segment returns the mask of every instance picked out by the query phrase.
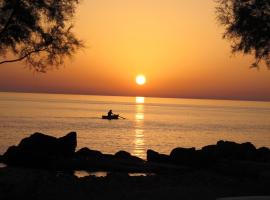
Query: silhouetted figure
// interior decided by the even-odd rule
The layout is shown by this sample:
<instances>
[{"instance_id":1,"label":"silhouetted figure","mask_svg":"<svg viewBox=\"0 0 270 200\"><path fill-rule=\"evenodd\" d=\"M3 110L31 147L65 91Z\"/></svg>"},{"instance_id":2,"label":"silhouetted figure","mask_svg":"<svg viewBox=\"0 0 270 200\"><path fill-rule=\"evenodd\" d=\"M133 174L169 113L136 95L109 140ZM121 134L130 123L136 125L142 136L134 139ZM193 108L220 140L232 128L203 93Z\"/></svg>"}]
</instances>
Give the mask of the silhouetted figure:
<instances>
[{"instance_id":1,"label":"silhouetted figure","mask_svg":"<svg viewBox=\"0 0 270 200\"><path fill-rule=\"evenodd\" d=\"M108 117L111 117L113 114L112 110L109 110L108 115Z\"/></svg>"}]
</instances>

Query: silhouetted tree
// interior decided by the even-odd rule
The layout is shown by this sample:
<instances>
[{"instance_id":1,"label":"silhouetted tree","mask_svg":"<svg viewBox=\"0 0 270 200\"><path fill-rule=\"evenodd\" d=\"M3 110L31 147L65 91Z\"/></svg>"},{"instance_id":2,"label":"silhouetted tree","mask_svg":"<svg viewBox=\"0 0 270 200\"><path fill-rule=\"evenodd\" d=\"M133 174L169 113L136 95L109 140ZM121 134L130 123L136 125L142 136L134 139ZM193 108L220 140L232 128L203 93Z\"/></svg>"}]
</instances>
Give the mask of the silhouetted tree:
<instances>
[{"instance_id":1,"label":"silhouetted tree","mask_svg":"<svg viewBox=\"0 0 270 200\"><path fill-rule=\"evenodd\" d=\"M223 37L232 41L233 42L232 47L232 52L242 52L245 54L254 54L255 58L255 61L252 65L252 67L258 67L260 61L264 60L268 68L270 68L270 53L269 55L270 47L270 0L216 0L218 4L216 9L219 22L225 26L226 30Z\"/></svg>"},{"instance_id":2,"label":"silhouetted tree","mask_svg":"<svg viewBox=\"0 0 270 200\"><path fill-rule=\"evenodd\" d=\"M48 68L48 66L58 66L63 63L64 59L73 55L74 52L79 48L83 46L81 41L77 39L71 30L72 28L72 21L76 7L80 0L0 0L0 64L8 63L10 62L25 61L30 67L39 72L45 72Z\"/></svg>"}]
</instances>

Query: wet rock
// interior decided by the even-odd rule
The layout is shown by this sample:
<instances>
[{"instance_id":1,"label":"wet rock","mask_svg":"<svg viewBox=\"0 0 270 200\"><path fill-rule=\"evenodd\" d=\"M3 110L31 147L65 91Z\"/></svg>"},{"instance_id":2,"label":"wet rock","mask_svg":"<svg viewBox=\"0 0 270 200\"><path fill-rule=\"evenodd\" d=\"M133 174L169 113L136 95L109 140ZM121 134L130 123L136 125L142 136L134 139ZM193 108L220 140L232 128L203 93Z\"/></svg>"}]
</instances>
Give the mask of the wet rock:
<instances>
[{"instance_id":1,"label":"wet rock","mask_svg":"<svg viewBox=\"0 0 270 200\"><path fill-rule=\"evenodd\" d=\"M147 149L147 161L161 163L169 163L170 161L170 157L168 155L162 154L159 153L153 150L149 149L148 151Z\"/></svg>"},{"instance_id":2,"label":"wet rock","mask_svg":"<svg viewBox=\"0 0 270 200\"><path fill-rule=\"evenodd\" d=\"M45 167L50 165L50 161L60 158L70 157L73 156L77 145L76 132L72 132L61 138L57 138L39 133L35 133L29 137L25 138L20 142L18 146L12 146L7 150L3 156L3 159L6 164L13 165L18 165L36 167Z\"/></svg>"},{"instance_id":3,"label":"wet rock","mask_svg":"<svg viewBox=\"0 0 270 200\"><path fill-rule=\"evenodd\" d=\"M137 162L141 162L144 161L140 158L135 156L133 156L128 152L124 151L120 151L116 153L115 156L117 158L119 158L124 160Z\"/></svg>"},{"instance_id":4,"label":"wet rock","mask_svg":"<svg viewBox=\"0 0 270 200\"><path fill-rule=\"evenodd\" d=\"M203 164L207 165L212 164L210 163L216 162L218 158L218 154L217 147L216 145L206 145L208 146L204 146L200 151L201 156L205 163Z\"/></svg>"},{"instance_id":5,"label":"wet rock","mask_svg":"<svg viewBox=\"0 0 270 200\"><path fill-rule=\"evenodd\" d=\"M128 173L122 172L109 172L108 174L107 172L107 177L108 179L123 180L127 180L128 177L129 179L129 177Z\"/></svg>"},{"instance_id":6,"label":"wet rock","mask_svg":"<svg viewBox=\"0 0 270 200\"><path fill-rule=\"evenodd\" d=\"M214 167L215 171L216 171L222 174L231 175L236 177L240 177L247 178L247 177L252 178L257 178L265 176L267 176L267 172L270 172L270 164L251 161L245 161L233 160L224 162L226 161L217 163Z\"/></svg>"},{"instance_id":7,"label":"wet rock","mask_svg":"<svg viewBox=\"0 0 270 200\"><path fill-rule=\"evenodd\" d=\"M197 163L196 156L196 149L194 148L182 148L178 147L180 148L176 148L171 151L170 156L171 162L175 164L186 165L195 165Z\"/></svg>"},{"instance_id":8,"label":"wet rock","mask_svg":"<svg viewBox=\"0 0 270 200\"><path fill-rule=\"evenodd\" d=\"M77 136L76 132L71 132L65 136L61 137L57 139L56 152L61 156L73 156L75 152L77 144Z\"/></svg>"},{"instance_id":9,"label":"wet rock","mask_svg":"<svg viewBox=\"0 0 270 200\"><path fill-rule=\"evenodd\" d=\"M104 155L99 151L95 150L90 150L89 148L85 147L79 150L75 153L77 155L75 156L84 157L99 158Z\"/></svg>"},{"instance_id":10,"label":"wet rock","mask_svg":"<svg viewBox=\"0 0 270 200\"><path fill-rule=\"evenodd\" d=\"M218 141L216 147L216 152L219 159L239 160L254 160L256 155L256 149L254 145L249 142L240 144L234 142L228 141Z\"/></svg>"},{"instance_id":11,"label":"wet rock","mask_svg":"<svg viewBox=\"0 0 270 200\"><path fill-rule=\"evenodd\" d=\"M260 147L262 148L257 149L256 156L256 160L260 162L270 162L270 149L265 147Z\"/></svg>"}]
</instances>

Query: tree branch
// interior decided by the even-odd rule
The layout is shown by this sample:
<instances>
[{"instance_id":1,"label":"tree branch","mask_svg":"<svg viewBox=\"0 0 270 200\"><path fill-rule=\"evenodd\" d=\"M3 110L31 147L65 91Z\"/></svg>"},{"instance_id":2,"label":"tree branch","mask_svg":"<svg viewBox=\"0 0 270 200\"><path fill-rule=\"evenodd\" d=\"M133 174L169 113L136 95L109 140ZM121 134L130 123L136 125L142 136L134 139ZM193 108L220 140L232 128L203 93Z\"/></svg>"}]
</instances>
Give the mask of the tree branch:
<instances>
[{"instance_id":1,"label":"tree branch","mask_svg":"<svg viewBox=\"0 0 270 200\"><path fill-rule=\"evenodd\" d=\"M9 63L21 61L28 57L29 56L34 53L38 53L39 52L47 50L46 49L45 47L44 49L40 49L31 51L26 54L25 55L20 57L16 59L9 60L5 60L0 62L0 65L5 63Z\"/></svg>"}]
</instances>

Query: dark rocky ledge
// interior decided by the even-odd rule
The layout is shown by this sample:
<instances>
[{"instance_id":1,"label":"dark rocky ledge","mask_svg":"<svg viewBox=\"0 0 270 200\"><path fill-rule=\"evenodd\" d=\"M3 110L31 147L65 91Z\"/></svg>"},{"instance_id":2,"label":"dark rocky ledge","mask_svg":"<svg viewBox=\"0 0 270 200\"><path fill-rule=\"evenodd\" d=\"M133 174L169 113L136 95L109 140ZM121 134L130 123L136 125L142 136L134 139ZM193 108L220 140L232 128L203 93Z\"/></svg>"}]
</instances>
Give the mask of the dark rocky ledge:
<instances>
[{"instance_id":1,"label":"dark rocky ledge","mask_svg":"<svg viewBox=\"0 0 270 200\"><path fill-rule=\"evenodd\" d=\"M125 173L111 173L105 177L98 177L90 176L78 178L71 174L65 173L57 173L50 171L36 169L7 167L0 170L0 200L15 200L19 199L38 200L57 200L61 199L68 200L85 200L89 199L100 200L114 199L125 200L136 200L140 199L157 200L171 199L174 200L215 200L220 197L237 196L245 196L270 195L269 184L270 186L270 179L260 178L240 178L233 176L228 176L206 170L198 170L181 174L162 174L151 176L145 176L132 177Z\"/></svg>"},{"instance_id":2,"label":"dark rocky ledge","mask_svg":"<svg viewBox=\"0 0 270 200\"><path fill-rule=\"evenodd\" d=\"M173 149L169 155L161 154L152 150L147 150L147 161L144 160L124 151L120 151L115 154L103 154L102 152L85 148L75 151L77 142L76 132L72 132L63 137L57 138L39 133L35 133L29 137L23 139L18 146L12 146L5 152L1 159L4 163L10 166L52 170L66 170L70 171L75 170L100 171L135 172L160 173L184 173L201 169L205 169L225 174L238 175L236 176L268 177L270 170L270 150L265 147L257 148L249 142L240 144L228 141L219 141L214 145L209 145L197 150L194 148L182 148L180 147Z\"/></svg>"},{"instance_id":3,"label":"dark rocky ledge","mask_svg":"<svg viewBox=\"0 0 270 200\"><path fill-rule=\"evenodd\" d=\"M77 139L74 131L63 137L57 138L39 133L35 133L29 137L22 140L19 145L10 147L0 158L8 166L0 169L0 200L20 199L24 198L36 200L83 199L156 199L202 199L213 200L219 197L234 196L263 195L270 195L270 151L267 147L257 148L250 143L239 144L234 142L220 141L214 145L210 145L198 150L194 148L174 148L169 155L159 153L152 150L147 150L147 160L143 160L124 151L120 151L113 155L90 149L85 147L76 152ZM73 170L102 171L109 172L107 177L98 177L90 176L79 178L73 175ZM133 177L129 176L128 172L142 172L153 173L156 175Z\"/></svg>"}]
</instances>

